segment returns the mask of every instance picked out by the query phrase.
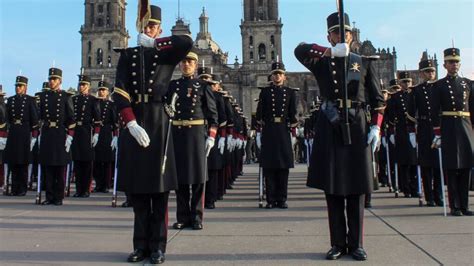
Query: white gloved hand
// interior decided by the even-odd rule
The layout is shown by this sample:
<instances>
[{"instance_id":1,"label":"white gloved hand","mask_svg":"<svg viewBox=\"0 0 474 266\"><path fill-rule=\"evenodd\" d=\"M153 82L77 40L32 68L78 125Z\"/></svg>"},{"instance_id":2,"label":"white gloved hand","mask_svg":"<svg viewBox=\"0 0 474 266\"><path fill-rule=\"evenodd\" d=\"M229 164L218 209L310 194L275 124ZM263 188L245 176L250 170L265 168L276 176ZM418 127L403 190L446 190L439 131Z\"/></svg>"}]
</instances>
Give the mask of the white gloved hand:
<instances>
[{"instance_id":1,"label":"white gloved hand","mask_svg":"<svg viewBox=\"0 0 474 266\"><path fill-rule=\"evenodd\" d=\"M256 135L256 142L258 149L261 149L261 134L259 131Z\"/></svg>"},{"instance_id":2,"label":"white gloved hand","mask_svg":"<svg viewBox=\"0 0 474 266\"><path fill-rule=\"evenodd\" d=\"M32 151L36 142L37 142L37 138L35 137L33 138L31 138L30 145L30 151Z\"/></svg>"},{"instance_id":3,"label":"white gloved hand","mask_svg":"<svg viewBox=\"0 0 474 266\"><path fill-rule=\"evenodd\" d=\"M312 148L313 144L314 140L315 139L311 138L309 140L309 144Z\"/></svg>"},{"instance_id":4,"label":"white gloved hand","mask_svg":"<svg viewBox=\"0 0 474 266\"><path fill-rule=\"evenodd\" d=\"M65 142L65 151L68 153L70 150L71 144L72 146L73 137L69 135L67 135Z\"/></svg>"},{"instance_id":5,"label":"white gloved hand","mask_svg":"<svg viewBox=\"0 0 474 266\"><path fill-rule=\"evenodd\" d=\"M381 138L383 139L381 141L385 149L387 146L387 141L385 136Z\"/></svg>"},{"instance_id":6,"label":"white gloved hand","mask_svg":"<svg viewBox=\"0 0 474 266\"><path fill-rule=\"evenodd\" d=\"M153 48L155 45L155 39L150 37L143 33L140 33L137 38L138 47L139 46L147 47L149 48Z\"/></svg>"},{"instance_id":7,"label":"white gloved hand","mask_svg":"<svg viewBox=\"0 0 474 266\"><path fill-rule=\"evenodd\" d=\"M242 149L243 145L243 142L239 137L238 142L238 149Z\"/></svg>"},{"instance_id":8,"label":"white gloved hand","mask_svg":"<svg viewBox=\"0 0 474 266\"><path fill-rule=\"evenodd\" d=\"M42 135L38 136L37 140L38 148L39 150L41 140L41 136Z\"/></svg>"},{"instance_id":9,"label":"white gloved hand","mask_svg":"<svg viewBox=\"0 0 474 266\"><path fill-rule=\"evenodd\" d=\"M233 136L229 134L227 137L227 149L228 151L232 151L232 142Z\"/></svg>"},{"instance_id":10,"label":"white gloved hand","mask_svg":"<svg viewBox=\"0 0 474 266\"><path fill-rule=\"evenodd\" d=\"M99 137L99 134L97 133L95 133L92 138L92 147L95 147L97 145Z\"/></svg>"},{"instance_id":11,"label":"white gloved hand","mask_svg":"<svg viewBox=\"0 0 474 266\"><path fill-rule=\"evenodd\" d=\"M331 56L334 57L346 57L349 55L350 49L348 44L346 43L338 43L333 47L331 47Z\"/></svg>"},{"instance_id":12,"label":"white gloved hand","mask_svg":"<svg viewBox=\"0 0 474 266\"><path fill-rule=\"evenodd\" d=\"M411 144L413 148L416 148L417 144L416 139L416 134L414 132L410 132L409 135L409 139Z\"/></svg>"},{"instance_id":13,"label":"white gloved hand","mask_svg":"<svg viewBox=\"0 0 474 266\"><path fill-rule=\"evenodd\" d=\"M380 127L376 125L374 125L370 127L370 131L368 135L368 139L367 143L371 145L372 151L373 152L375 152L379 144L380 140Z\"/></svg>"},{"instance_id":14,"label":"white gloved hand","mask_svg":"<svg viewBox=\"0 0 474 266\"><path fill-rule=\"evenodd\" d=\"M296 137L292 136L291 137L291 144L293 148L295 146L297 141Z\"/></svg>"},{"instance_id":15,"label":"white gloved hand","mask_svg":"<svg viewBox=\"0 0 474 266\"><path fill-rule=\"evenodd\" d=\"M118 138L117 136L113 136L111 143L112 150L116 150L118 146Z\"/></svg>"},{"instance_id":16,"label":"white gloved hand","mask_svg":"<svg viewBox=\"0 0 474 266\"><path fill-rule=\"evenodd\" d=\"M244 140L243 143L243 148L245 149L247 145L247 140Z\"/></svg>"},{"instance_id":17,"label":"white gloved hand","mask_svg":"<svg viewBox=\"0 0 474 266\"><path fill-rule=\"evenodd\" d=\"M210 152L210 151L214 145L215 143L215 139L212 137L208 137L205 144L206 144L205 149L206 157L208 157L208 156Z\"/></svg>"},{"instance_id":18,"label":"white gloved hand","mask_svg":"<svg viewBox=\"0 0 474 266\"><path fill-rule=\"evenodd\" d=\"M218 145L218 149L219 149L221 154L224 154L225 143L225 139L226 138L223 137L219 138Z\"/></svg>"},{"instance_id":19,"label":"white gloved hand","mask_svg":"<svg viewBox=\"0 0 474 266\"><path fill-rule=\"evenodd\" d=\"M6 145L7 138L4 137L0 137L0 151L1 151L5 149Z\"/></svg>"},{"instance_id":20,"label":"white gloved hand","mask_svg":"<svg viewBox=\"0 0 474 266\"><path fill-rule=\"evenodd\" d=\"M389 139L393 146L394 144L395 146L395 138L393 134L392 133L389 137Z\"/></svg>"},{"instance_id":21,"label":"white gloved hand","mask_svg":"<svg viewBox=\"0 0 474 266\"><path fill-rule=\"evenodd\" d=\"M439 135L435 135L435 136L432 142L432 148L440 148L441 146L441 136Z\"/></svg>"},{"instance_id":22,"label":"white gloved hand","mask_svg":"<svg viewBox=\"0 0 474 266\"><path fill-rule=\"evenodd\" d=\"M145 148L149 146L150 142L149 136L143 128L137 124L136 120L133 120L127 123L127 129L128 127L130 133L137 141L139 145Z\"/></svg>"}]
</instances>

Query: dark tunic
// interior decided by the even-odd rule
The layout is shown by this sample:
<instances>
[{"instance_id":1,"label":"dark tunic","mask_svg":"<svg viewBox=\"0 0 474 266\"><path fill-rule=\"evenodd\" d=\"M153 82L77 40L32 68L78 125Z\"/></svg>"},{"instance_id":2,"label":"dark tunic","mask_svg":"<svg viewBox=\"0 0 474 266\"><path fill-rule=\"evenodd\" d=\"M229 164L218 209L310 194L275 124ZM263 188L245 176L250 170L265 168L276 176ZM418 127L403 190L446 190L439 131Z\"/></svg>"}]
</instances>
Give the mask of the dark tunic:
<instances>
[{"instance_id":1,"label":"dark tunic","mask_svg":"<svg viewBox=\"0 0 474 266\"><path fill-rule=\"evenodd\" d=\"M98 143L95 147L95 161L100 162L111 162L115 160L115 152L116 151L112 150L111 143L113 136L116 136L118 131L118 118L116 110L115 105L112 101L105 99L98 99L100 111L100 118L101 124Z\"/></svg>"},{"instance_id":2,"label":"dark tunic","mask_svg":"<svg viewBox=\"0 0 474 266\"><path fill-rule=\"evenodd\" d=\"M201 184L206 182L207 178L205 148L205 144L207 137L207 126L212 127L217 127L217 110L214 95L207 83L187 77L184 77L170 82L168 94L168 100L175 92L178 96L174 121L188 121L205 120L207 125L178 126L174 125L172 129L178 177L178 182L180 185L193 184Z\"/></svg>"},{"instance_id":3,"label":"dark tunic","mask_svg":"<svg viewBox=\"0 0 474 266\"><path fill-rule=\"evenodd\" d=\"M316 136L314 142L314 149L311 155L307 182L307 186L322 189L327 194L341 195L345 196L349 195L371 193L373 188L373 175L371 149L367 142L367 137L370 125L368 119L370 115L366 111L366 106L370 105L372 109L372 116L383 110L384 102L374 67L370 60L366 60L356 55L351 53L348 62L348 75L346 79L348 84L348 99L358 102L350 111L349 119L352 144L344 146L340 123L332 124L327 115L328 106L343 98L343 90L340 84L343 71L343 58L331 58L325 57L317 58L313 52L313 44L301 44L295 50L295 57L314 74L319 86L323 102L320 113L315 125ZM343 111L337 107L339 114Z\"/></svg>"},{"instance_id":4,"label":"dark tunic","mask_svg":"<svg viewBox=\"0 0 474 266\"><path fill-rule=\"evenodd\" d=\"M0 95L0 137L7 137L7 114L5 100L3 96L4 95ZM3 163L3 159L4 150L0 151L0 163Z\"/></svg>"},{"instance_id":5,"label":"dark tunic","mask_svg":"<svg viewBox=\"0 0 474 266\"><path fill-rule=\"evenodd\" d=\"M66 136L68 130L73 130L75 126L74 113L72 98L69 94L64 91L58 90L57 91L49 90L40 94L40 104L39 102L40 118L43 121L39 138L40 143L39 148L39 160L40 164L54 166L64 166L70 161L70 155L66 152L65 147Z\"/></svg>"},{"instance_id":6,"label":"dark tunic","mask_svg":"<svg viewBox=\"0 0 474 266\"><path fill-rule=\"evenodd\" d=\"M389 120L395 124L395 152L396 162L401 165L417 165L416 149L411 144L409 137L410 132L415 132L415 125L416 121L414 117L414 100L412 92L402 90L394 94L393 94L388 106L390 113Z\"/></svg>"},{"instance_id":7,"label":"dark tunic","mask_svg":"<svg viewBox=\"0 0 474 266\"><path fill-rule=\"evenodd\" d=\"M121 131L119 136L118 175L118 189L132 194L149 193L159 193L169 191L177 188L175 157L172 136L169 141L166 165L164 174L161 173L161 166L164 158L165 142L169 121L169 117L165 110L164 100L173 71L178 63L184 58L192 46L192 39L187 36L173 36L159 39L157 44L160 49L152 48L144 48L144 73L142 72L140 47L122 49L118 64L114 91L112 97L122 118L127 114L134 113L138 124L144 128L150 139L150 145L145 148L139 145L127 128ZM142 77L145 82L142 87Z\"/></svg>"},{"instance_id":8,"label":"dark tunic","mask_svg":"<svg viewBox=\"0 0 474 266\"><path fill-rule=\"evenodd\" d=\"M294 164L293 153L291 143L291 128L296 126L296 95L294 90L288 87L271 85L270 87L263 88L260 93L257 109L256 118L259 124L262 125L260 163L262 168L282 169L293 168Z\"/></svg>"},{"instance_id":9,"label":"dark tunic","mask_svg":"<svg viewBox=\"0 0 474 266\"><path fill-rule=\"evenodd\" d=\"M465 78L448 76L437 81L432 88L432 118L434 128L441 127L441 142L442 150L443 168L448 169L464 169L473 167L474 154L474 135L472 125L474 118L474 94L472 84L470 80ZM470 117L465 115L461 116L443 115L443 112L459 112L470 113Z\"/></svg>"},{"instance_id":10,"label":"dark tunic","mask_svg":"<svg viewBox=\"0 0 474 266\"><path fill-rule=\"evenodd\" d=\"M223 154L220 153L220 149L218 149L218 145L220 138L225 138L226 134L227 116L226 117L225 105L224 100L221 93L217 92L213 92L215 100L218 117L218 124L219 124L214 146L211 150L207 160L208 162L208 170L218 170L224 168L224 159Z\"/></svg>"},{"instance_id":11,"label":"dark tunic","mask_svg":"<svg viewBox=\"0 0 474 266\"><path fill-rule=\"evenodd\" d=\"M5 162L9 164L29 164L31 160L30 144L32 132L33 131L38 129L38 112L35 98L28 95L16 95L7 99L7 108L9 129L9 133L4 155L5 157Z\"/></svg>"},{"instance_id":12,"label":"dark tunic","mask_svg":"<svg viewBox=\"0 0 474 266\"><path fill-rule=\"evenodd\" d=\"M434 136L432 120L431 97L433 83L424 82L413 88L413 93L415 108L415 113L417 122L417 126L416 133L417 131L418 154L418 162L420 166L427 167L435 167L439 168L438 151L431 147Z\"/></svg>"},{"instance_id":13,"label":"dark tunic","mask_svg":"<svg viewBox=\"0 0 474 266\"><path fill-rule=\"evenodd\" d=\"M76 124L73 142L71 147L72 159L76 161L92 161L94 158L94 149L92 145L92 139L93 129L100 126L100 121L99 108L97 100L94 96L88 95L76 95L72 97L74 106L74 111Z\"/></svg>"}]
</instances>

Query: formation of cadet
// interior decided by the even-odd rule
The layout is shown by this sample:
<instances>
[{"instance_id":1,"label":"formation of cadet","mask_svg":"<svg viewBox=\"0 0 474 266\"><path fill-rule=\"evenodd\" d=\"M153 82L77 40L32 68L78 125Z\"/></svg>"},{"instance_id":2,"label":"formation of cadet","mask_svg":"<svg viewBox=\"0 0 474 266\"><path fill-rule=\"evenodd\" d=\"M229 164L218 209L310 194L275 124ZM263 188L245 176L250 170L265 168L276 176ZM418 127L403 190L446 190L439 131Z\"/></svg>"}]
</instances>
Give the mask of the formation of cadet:
<instances>
[{"instance_id":1,"label":"formation of cadet","mask_svg":"<svg viewBox=\"0 0 474 266\"><path fill-rule=\"evenodd\" d=\"M36 177L38 191L37 200L41 199L41 190L46 190L46 199L37 203L44 205L61 205L71 182L75 179L75 197L89 197L90 192L109 192L115 172L116 189L127 194L127 202L122 206L132 206L134 214L133 251L126 260L130 262L139 262L149 257L152 264L164 263L166 254L169 191L175 190L177 205L175 229L203 229L204 209L214 209L243 170L244 156L251 163L252 144L255 131L256 156L263 173L266 196L266 209L287 208L289 168L294 168L294 141L298 139L298 158L308 163L307 186L324 190L328 211L331 248L326 255L327 260L335 260L348 253L356 260L367 260L367 255L363 247L363 227L364 207L371 208L371 191L378 189L379 182L395 193L426 200L426 206L445 206L443 182L447 182L449 205L453 216L472 216L468 202L468 194L474 158L474 90L472 81L458 76L461 58L459 48L449 48L444 51L444 67L448 72L447 76L437 81L435 63L430 59L419 61L419 72L423 82L413 86L409 72L403 71L385 87L379 82L372 59L349 52L352 38L349 16L345 14L345 41L341 40L338 12L327 17L328 39L332 47L302 43L295 50L295 57L315 75L321 94L311 106L308 115L297 120L296 90L286 86L285 65L278 60L272 64L268 87L261 88L252 130L237 101L223 86L221 77L212 73L212 68L201 66L191 38L185 34L161 38L161 8L152 5L150 17L138 37L139 46L115 50L120 53L114 87L102 79L99 83L96 97L91 94L91 78L81 72L79 76L78 93L61 90L62 70L53 66L48 70L48 80L34 97L27 95L28 77L16 76L15 94L6 101L0 87L0 164L8 170L0 181L6 195L24 196ZM347 60L347 101L342 86L345 60ZM178 64L183 77L171 81L173 71ZM343 118L346 106L351 131L346 131Z\"/></svg>"}]
</instances>

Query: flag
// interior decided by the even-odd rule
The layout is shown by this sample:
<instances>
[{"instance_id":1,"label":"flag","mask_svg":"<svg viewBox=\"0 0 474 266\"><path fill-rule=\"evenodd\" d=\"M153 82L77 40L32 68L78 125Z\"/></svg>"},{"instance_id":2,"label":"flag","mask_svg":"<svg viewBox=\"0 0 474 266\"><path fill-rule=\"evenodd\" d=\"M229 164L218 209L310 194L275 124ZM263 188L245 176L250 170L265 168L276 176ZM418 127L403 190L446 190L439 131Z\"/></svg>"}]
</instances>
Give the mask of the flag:
<instances>
[{"instance_id":1,"label":"flag","mask_svg":"<svg viewBox=\"0 0 474 266\"><path fill-rule=\"evenodd\" d=\"M151 14L151 10L149 0L139 0L138 3L138 9L137 7L138 12L136 24L137 30L138 32L142 32L144 28L148 23L149 18L150 20Z\"/></svg>"}]
</instances>

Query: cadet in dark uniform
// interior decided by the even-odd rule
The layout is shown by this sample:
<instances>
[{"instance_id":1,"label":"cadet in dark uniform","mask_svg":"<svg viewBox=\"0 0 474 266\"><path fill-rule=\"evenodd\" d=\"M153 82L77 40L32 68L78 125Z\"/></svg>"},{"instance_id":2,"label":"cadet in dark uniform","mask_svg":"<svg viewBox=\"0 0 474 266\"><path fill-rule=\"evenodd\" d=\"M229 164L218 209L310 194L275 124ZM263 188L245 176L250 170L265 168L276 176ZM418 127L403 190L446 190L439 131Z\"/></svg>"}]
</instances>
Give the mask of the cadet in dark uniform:
<instances>
[{"instance_id":1,"label":"cadet in dark uniform","mask_svg":"<svg viewBox=\"0 0 474 266\"><path fill-rule=\"evenodd\" d=\"M109 88L111 87L106 81L99 81L98 92L98 103L100 111L100 115L101 127L97 144L94 149L95 153L94 162L94 175L96 186L93 192L100 192L107 193L111 182L113 163L115 160L115 151L118 144L118 118L114 102L109 99Z\"/></svg>"},{"instance_id":2,"label":"cadet in dark uniform","mask_svg":"<svg viewBox=\"0 0 474 266\"><path fill-rule=\"evenodd\" d=\"M223 200L223 197L226 192L227 187L230 181L231 157L231 152L233 144L234 118L234 111L232 107L231 98L232 97L228 91L222 90L225 108L225 114L227 119L226 126L226 136L224 154L223 153L224 166L222 170L219 170L218 177L218 194L217 198L220 200Z\"/></svg>"},{"instance_id":3,"label":"cadet in dark uniform","mask_svg":"<svg viewBox=\"0 0 474 266\"><path fill-rule=\"evenodd\" d=\"M398 79L401 90L392 96L389 107L390 111L390 115L389 120L395 123L395 131L394 138L395 154L399 169L399 182L400 190L404 193L405 197L417 197L417 192L416 167L417 162L416 151L416 138L415 129L416 121L414 111L414 100L411 88L412 80L406 70L399 73Z\"/></svg>"},{"instance_id":4,"label":"cadet in dark uniform","mask_svg":"<svg viewBox=\"0 0 474 266\"><path fill-rule=\"evenodd\" d=\"M72 158L74 162L74 168L76 179L76 193L72 196L77 197L89 197L92 175L92 163L94 159L94 148L97 144L99 136L101 120L100 119L99 108L97 100L95 97L89 94L91 81L90 77L83 75L79 75L79 94L72 97L74 106L75 122L76 120L75 134L72 146Z\"/></svg>"},{"instance_id":5,"label":"cadet in dark uniform","mask_svg":"<svg viewBox=\"0 0 474 266\"><path fill-rule=\"evenodd\" d=\"M39 167L39 143L37 140L34 146L33 145L32 156L32 168L33 176L37 179ZM39 107L40 101L40 95L44 93L45 91L49 90L49 82L43 82L41 91L35 93L35 99L38 115L37 113L38 118L40 115L38 105ZM39 121L38 127L41 128L42 126L42 121Z\"/></svg>"},{"instance_id":6,"label":"cadet in dark uniform","mask_svg":"<svg viewBox=\"0 0 474 266\"><path fill-rule=\"evenodd\" d=\"M397 79L393 79L389 81L389 85L390 97L386 101L386 107L384 113L384 120L386 124L385 133L385 137L386 137L385 141L389 150L389 156L392 180L391 180L394 191L397 193L399 192L399 188L396 181L395 168L397 162L396 149L395 142L396 120L392 114L395 110L394 111L392 106L394 106L391 101L395 101L393 95L394 95L401 91L401 87Z\"/></svg>"},{"instance_id":7,"label":"cadet in dark uniform","mask_svg":"<svg viewBox=\"0 0 474 266\"><path fill-rule=\"evenodd\" d=\"M15 83L16 89L16 95L12 97L8 98L7 105L9 132L4 155L4 160L8 167L12 172L12 180L11 195L16 196L24 196L27 192L28 168L31 158L31 151L37 140L38 134L38 113L35 98L26 94L28 83L28 79L23 76L18 76Z\"/></svg>"},{"instance_id":8,"label":"cadet in dark uniform","mask_svg":"<svg viewBox=\"0 0 474 266\"><path fill-rule=\"evenodd\" d=\"M263 169L263 174L265 178L267 209L278 207L284 209L288 208L287 202L287 197L289 169L294 167L294 162L291 139L291 131L294 131L297 125L296 114L296 95L294 90L283 85L286 80L284 64L280 62L272 63L272 84L268 87L262 89L259 96L259 101L257 107L256 117L257 121L262 127L261 138L261 143L260 164Z\"/></svg>"},{"instance_id":9,"label":"cadet in dark uniform","mask_svg":"<svg viewBox=\"0 0 474 266\"><path fill-rule=\"evenodd\" d=\"M206 182L205 193L205 200L204 207L207 209L214 209L218 195L218 176L219 170L223 169L224 165L224 160L223 155L225 147L227 117L226 117L224 100L222 94L219 92L221 79L217 74L210 75L210 68L206 67L200 67L198 70L198 78L208 82L212 90L215 99L218 118L218 127L216 135L217 144L211 150L207 159L208 169L208 181Z\"/></svg>"},{"instance_id":10,"label":"cadet in dark uniform","mask_svg":"<svg viewBox=\"0 0 474 266\"><path fill-rule=\"evenodd\" d=\"M0 85L0 186L2 186L3 187L5 182L4 169L3 155L7 140L7 114L5 101L4 96L7 95L3 91L2 85Z\"/></svg>"},{"instance_id":11,"label":"cadet in dark uniform","mask_svg":"<svg viewBox=\"0 0 474 266\"><path fill-rule=\"evenodd\" d=\"M327 18L328 26L328 39L333 47L328 48L315 44L300 44L295 50L295 57L314 74L319 85L322 101L320 114L315 126L316 135L313 152L311 155L307 186L325 190L327 203L332 247L325 258L332 260L337 259L347 253L347 248L354 259L365 260L367 255L363 248L363 234L364 194L373 192L373 177L371 149L375 150L380 140L379 136L383 110L384 102L374 68L371 62L349 51L349 45L352 40L352 36L349 17L345 13L346 43L341 43L338 13L333 13ZM344 145L341 128L341 119L343 92L341 82L344 57L348 57L347 85L350 129L352 144ZM371 107L371 121L368 121L366 109L367 104Z\"/></svg>"},{"instance_id":12,"label":"cadet in dark uniform","mask_svg":"<svg viewBox=\"0 0 474 266\"><path fill-rule=\"evenodd\" d=\"M434 147L442 147L442 161L443 167L447 172L447 178L449 198L449 204L452 215L457 216L467 215L472 216L473 212L469 210L468 197L470 176L474 158L474 133L472 128L474 120L474 89L470 80L466 78L459 77L458 73L460 66L460 50L456 48L449 48L444 51L444 66L448 73L446 77L437 81L432 88L432 116L435 136L433 140Z\"/></svg>"},{"instance_id":13,"label":"cadet in dark uniform","mask_svg":"<svg viewBox=\"0 0 474 266\"><path fill-rule=\"evenodd\" d=\"M207 163L206 158L214 145L218 126L216 105L214 95L210 87L203 80L194 79L194 75L197 67L198 55L192 50L179 64L183 76L179 79L170 81L168 94L170 99L173 94L177 93L176 114L173 122L172 133L173 133L179 188L176 192L177 208L177 222L173 224L173 228L178 229L182 229L186 227L191 227L195 230L199 230L203 228L204 192L205 183L207 179Z\"/></svg>"},{"instance_id":14,"label":"cadet in dark uniform","mask_svg":"<svg viewBox=\"0 0 474 266\"><path fill-rule=\"evenodd\" d=\"M437 150L431 147L434 136L433 130L430 98L432 93L432 87L436 79L436 74L433 60L428 59L420 61L419 66L420 75L424 82L413 88L413 93L417 123L417 140L418 162L420 167L423 184L424 195L427 206L443 206L441 192L441 187L439 165Z\"/></svg>"},{"instance_id":15,"label":"cadet in dark uniform","mask_svg":"<svg viewBox=\"0 0 474 266\"><path fill-rule=\"evenodd\" d=\"M64 185L65 169L69 159L69 152L73 140L75 124L72 98L65 91L61 90L62 74L62 70L55 68L49 68L49 90L40 95L40 100L39 107L42 124L39 140L39 160L44 181L46 193L46 200L41 204L46 205L62 205L65 189Z\"/></svg>"},{"instance_id":16,"label":"cadet in dark uniform","mask_svg":"<svg viewBox=\"0 0 474 266\"><path fill-rule=\"evenodd\" d=\"M156 6L151 6L151 17L138 37L139 43L143 47L134 47L120 50L120 57L117 68L115 86L112 98L126 127L120 134L118 150L118 190L128 193L134 212L134 227L133 244L134 250L128 257L128 262L139 262L149 256L152 264L163 263L165 259L167 236L168 201L169 191L177 188L176 168L175 164L173 138L169 138L166 155L165 149L169 120L170 110L166 107L165 98L173 71L180 60L185 57L192 46L192 39L187 36L175 36L158 38L161 34L161 9ZM162 168L165 156L167 160Z\"/></svg>"}]
</instances>

